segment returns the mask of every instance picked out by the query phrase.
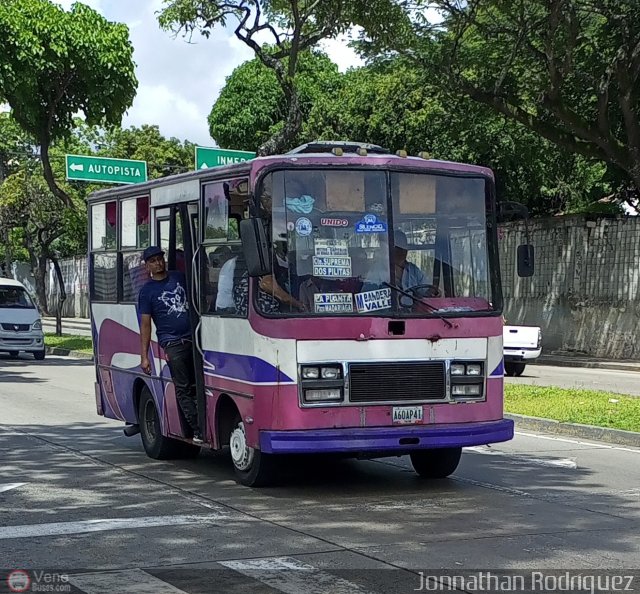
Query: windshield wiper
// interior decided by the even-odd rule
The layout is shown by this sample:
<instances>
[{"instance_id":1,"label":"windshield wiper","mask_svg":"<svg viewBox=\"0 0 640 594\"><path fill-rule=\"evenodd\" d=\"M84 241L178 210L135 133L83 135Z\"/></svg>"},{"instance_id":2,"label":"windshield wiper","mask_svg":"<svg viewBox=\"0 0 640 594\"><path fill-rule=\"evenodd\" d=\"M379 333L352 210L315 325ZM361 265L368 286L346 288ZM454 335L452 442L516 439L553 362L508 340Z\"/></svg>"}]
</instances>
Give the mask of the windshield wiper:
<instances>
[{"instance_id":1,"label":"windshield wiper","mask_svg":"<svg viewBox=\"0 0 640 594\"><path fill-rule=\"evenodd\" d=\"M434 314L437 317L443 321L449 328L453 328L454 324L446 318L438 313L438 309L421 298L417 297L395 285L383 281L382 285L392 289L410 298L415 302L418 302L429 308Z\"/></svg>"}]
</instances>

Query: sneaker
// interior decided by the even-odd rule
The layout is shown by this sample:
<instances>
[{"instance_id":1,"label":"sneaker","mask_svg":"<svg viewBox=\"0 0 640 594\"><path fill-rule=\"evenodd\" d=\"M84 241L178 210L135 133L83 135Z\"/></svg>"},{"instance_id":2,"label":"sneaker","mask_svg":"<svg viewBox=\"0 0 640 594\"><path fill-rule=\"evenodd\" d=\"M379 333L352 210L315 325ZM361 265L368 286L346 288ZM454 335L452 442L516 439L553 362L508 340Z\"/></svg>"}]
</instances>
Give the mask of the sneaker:
<instances>
[{"instance_id":1,"label":"sneaker","mask_svg":"<svg viewBox=\"0 0 640 594\"><path fill-rule=\"evenodd\" d=\"M192 441L194 444L202 444L204 443L204 439L201 433L199 432L195 432L193 436Z\"/></svg>"}]
</instances>

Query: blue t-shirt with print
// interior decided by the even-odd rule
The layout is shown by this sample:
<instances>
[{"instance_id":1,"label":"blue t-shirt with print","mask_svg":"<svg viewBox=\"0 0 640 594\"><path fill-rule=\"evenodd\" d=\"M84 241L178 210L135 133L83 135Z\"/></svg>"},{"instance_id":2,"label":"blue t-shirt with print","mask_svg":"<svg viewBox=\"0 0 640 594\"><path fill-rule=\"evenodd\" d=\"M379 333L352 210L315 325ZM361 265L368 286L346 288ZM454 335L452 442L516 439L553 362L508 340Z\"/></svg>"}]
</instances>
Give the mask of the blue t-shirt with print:
<instances>
[{"instance_id":1,"label":"blue t-shirt with print","mask_svg":"<svg viewBox=\"0 0 640 594\"><path fill-rule=\"evenodd\" d=\"M144 285L140 291L138 302L139 313L150 315L155 324L159 343L163 347L169 342L183 338L189 338L191 334L186 289L186 280L183 273L171 271L164 280L151 280Z\"/></svg>"}]
</instances>

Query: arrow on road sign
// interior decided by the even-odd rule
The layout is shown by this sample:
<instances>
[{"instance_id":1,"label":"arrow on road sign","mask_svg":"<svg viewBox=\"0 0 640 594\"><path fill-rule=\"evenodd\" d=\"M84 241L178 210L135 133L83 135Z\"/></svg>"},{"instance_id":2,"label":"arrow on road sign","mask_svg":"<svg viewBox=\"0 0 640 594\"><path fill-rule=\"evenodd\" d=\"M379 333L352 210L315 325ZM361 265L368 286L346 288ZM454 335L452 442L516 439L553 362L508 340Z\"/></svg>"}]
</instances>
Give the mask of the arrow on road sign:
<instances>
[{"instance_id":1,"label":"arrow on road sign","mask_svg":"<svg viewBox=\"0 0 640 594\"><path fill-rule=\"evenodd\" d=\"M206 163L203 162L203 163L200 168L203 169L205 169L209 167Z\"/></svg>"},{"instance_id":2,"label":"arrow on road sign","mask_svg":"<svg viewBox=\"0 0 640 594\"><path fill-rule=\"evenodd\" d=\"M72 171L84 171L84 166L81 164L72 163L69 167Z\"/></svg>"}]
</instances>

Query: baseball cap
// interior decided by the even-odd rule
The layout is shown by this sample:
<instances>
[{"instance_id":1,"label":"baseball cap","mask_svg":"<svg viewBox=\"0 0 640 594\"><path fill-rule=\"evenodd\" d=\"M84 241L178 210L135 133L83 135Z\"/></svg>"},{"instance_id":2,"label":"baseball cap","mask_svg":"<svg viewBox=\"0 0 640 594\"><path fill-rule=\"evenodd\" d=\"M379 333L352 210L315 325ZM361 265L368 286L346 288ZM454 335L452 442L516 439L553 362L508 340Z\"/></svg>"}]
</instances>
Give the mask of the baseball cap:
<instances>
[{"instance_id":1,"label":"baseball cap","mask_svg":"<svg viewBox=\"0 0 640 594\"><path fill-rule=\"evenodd\" d=\"M157 255L164 255L165 252L159 247L157 246L151 246L147 248L146 248L143 253L143 259L146 263L149 259Z\"/></svg>"},{"instance_id":2,"label":"baseball cap","mask_svg":"<svg viewBox=\"0 0 640 594\"><path fill-rule=\"evenodd\" d=\"M394 242L396 247L406 250L410 250L409 249L408 241L406 235L403 231L397 230L394 233Z\"/></svg>"}]
</instances>

